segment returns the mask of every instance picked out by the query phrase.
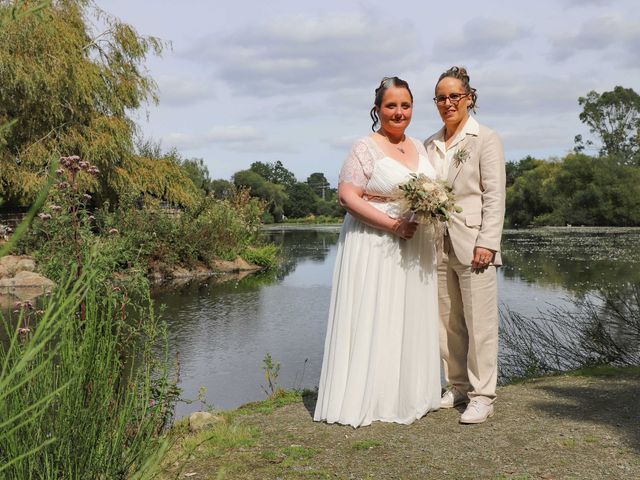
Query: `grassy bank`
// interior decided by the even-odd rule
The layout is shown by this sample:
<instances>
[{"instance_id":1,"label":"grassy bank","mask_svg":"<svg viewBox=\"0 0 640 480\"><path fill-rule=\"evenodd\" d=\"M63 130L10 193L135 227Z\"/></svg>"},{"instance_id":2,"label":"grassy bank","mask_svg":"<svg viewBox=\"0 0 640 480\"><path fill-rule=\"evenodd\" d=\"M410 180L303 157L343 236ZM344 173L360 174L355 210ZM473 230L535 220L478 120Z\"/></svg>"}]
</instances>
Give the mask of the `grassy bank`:
<instances>
[{"instance_id":1,"label":"grassy bank","mask_svg":"<svg viewBox=\"0 0 640 480\"><path fill-rule=\"evenodd\" d=\"M312 478L397 479L467 479L640 478L640 406L636 400L640 390L640 368L615 368L607 367L578 371L552 377L537 378L499 388L495 415L485 425L463 426L457 422L459 414L456 410L442 410L430 413L412 425L404 426L379 422L360 429L312 422L315 399L313 395L289 394L279 399L249 405L224 415L224 421L211 429L194 436L177 430L178 441L164 478L172 478L178 469L197 478L250 479L308 479ZM186 451L190 452L189 459L183 458Z\"/></svg>"}]
</instances>

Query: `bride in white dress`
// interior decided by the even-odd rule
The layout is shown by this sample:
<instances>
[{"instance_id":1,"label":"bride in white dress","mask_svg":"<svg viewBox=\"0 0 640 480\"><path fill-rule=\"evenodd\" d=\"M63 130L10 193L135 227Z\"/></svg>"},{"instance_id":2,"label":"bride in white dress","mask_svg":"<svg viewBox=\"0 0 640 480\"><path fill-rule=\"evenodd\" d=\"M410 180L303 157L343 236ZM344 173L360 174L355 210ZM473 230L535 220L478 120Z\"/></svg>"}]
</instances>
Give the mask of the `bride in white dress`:
<instances>
[{"instance_id":1,"label":"bride in white dress","mask_svg":"<svg viewBox=\"0 0 640 480\"><path fill-rule=\"evenodd\" d=\"M436 173L428 162L422 142L403 134L411 119L413 98L407 83L396 77L384 78L376 92L375 105L371 111L374 127L380 122L380 128L373 134L356 141L340 172L339 197L347 212L340 236L334 272L325 348L314 420L357 426L368 425L375 420L408 424L440 406L440 365L435 234L433 228L416 224L401 215L397 200L397 186L407 181L415 171L435 179Z\"/></svg>"}]
</instances>

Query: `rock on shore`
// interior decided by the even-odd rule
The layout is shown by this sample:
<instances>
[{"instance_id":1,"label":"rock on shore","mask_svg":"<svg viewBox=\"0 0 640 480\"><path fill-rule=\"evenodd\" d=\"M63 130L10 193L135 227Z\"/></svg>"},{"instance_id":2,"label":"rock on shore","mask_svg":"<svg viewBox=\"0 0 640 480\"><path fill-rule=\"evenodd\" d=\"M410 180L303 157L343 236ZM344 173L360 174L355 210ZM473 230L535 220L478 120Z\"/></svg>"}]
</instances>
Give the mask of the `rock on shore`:
<instances>
[{"instance_id":1,"label":"rock on shore","mask_svg":"<svg viewBox=\"0 0 640 480\"><path fill-rule=\"evenodd\" d=\"M55 285L53 281L35 272L35 260L29 256L19 256L9 255L4 257L0 258L0 305L10 305L16 300L24 301L33 299L38 296L51 291Z\"/></svg>"}]
</instances>

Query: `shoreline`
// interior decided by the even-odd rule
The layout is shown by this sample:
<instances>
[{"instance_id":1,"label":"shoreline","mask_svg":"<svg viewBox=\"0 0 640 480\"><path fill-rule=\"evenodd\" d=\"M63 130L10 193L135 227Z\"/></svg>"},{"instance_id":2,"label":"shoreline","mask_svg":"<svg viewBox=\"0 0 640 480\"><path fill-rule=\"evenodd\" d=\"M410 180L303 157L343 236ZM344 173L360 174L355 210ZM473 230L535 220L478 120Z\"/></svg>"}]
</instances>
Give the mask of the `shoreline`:
<instances>
[{"instance_id":1,"label":"shoreline","mask_svg":"<svg viewBox=\"0 0 640 480\"><path fill-rule=\"evenodd\" d=\"M284 393L278 398L248 404L227 412L219 412L223 419L210 428L194 434L188 433L183 422L173 427L177 442L167 463L170 474L181 468L182 475L189 473L198 478L253 479L281 478L466 479L489 478L499 479L618 478L640 478L640 406L636 401L640 388L640 367L619 368L604 367L547 377L539 377L500 387L495 416L482 425L459 425L457 409L435 410L409 426L379 422L360 428L313 422L314 394ZM186 462L175 465L178 456L189 446L193 447Z\"/></svg>"}]
</instances>

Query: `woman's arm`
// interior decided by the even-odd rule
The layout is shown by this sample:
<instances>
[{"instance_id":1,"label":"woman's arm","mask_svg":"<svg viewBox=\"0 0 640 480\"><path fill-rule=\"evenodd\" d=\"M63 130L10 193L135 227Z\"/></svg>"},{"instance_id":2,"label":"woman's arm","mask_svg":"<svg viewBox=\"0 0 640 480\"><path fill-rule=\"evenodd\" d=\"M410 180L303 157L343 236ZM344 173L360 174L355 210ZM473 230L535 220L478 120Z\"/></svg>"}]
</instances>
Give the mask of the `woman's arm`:
<instances>
[{"instance_id":1,"label":"woman's arm","mask_svg":"<svg viewBox=\"0 0 640 480\"><path fill-rule=\"evenodd\" d=\"M496 133L489 130L486 134L480 154L480 163L482 198L482 224L476 241L476 245L495 251L499 250L505 211L505 162L502 143Z\"/></svg>"},{"instance_id":2,"label":"woman's arm","mask_svg":"<svg viewBox=\"0 0 640 480\"><path fill-rule=\"evenodd\" d=\"M393 218L372 206L368 202L363 199L364 189L351 183L345 182L341 182L338 187L338 197L341 205L353 216L367 225L393 233L404 239L409 239L413 237L417 228L417 223L411 222L404 218Z\"/></svg>"}]
</instances>

